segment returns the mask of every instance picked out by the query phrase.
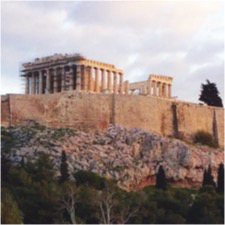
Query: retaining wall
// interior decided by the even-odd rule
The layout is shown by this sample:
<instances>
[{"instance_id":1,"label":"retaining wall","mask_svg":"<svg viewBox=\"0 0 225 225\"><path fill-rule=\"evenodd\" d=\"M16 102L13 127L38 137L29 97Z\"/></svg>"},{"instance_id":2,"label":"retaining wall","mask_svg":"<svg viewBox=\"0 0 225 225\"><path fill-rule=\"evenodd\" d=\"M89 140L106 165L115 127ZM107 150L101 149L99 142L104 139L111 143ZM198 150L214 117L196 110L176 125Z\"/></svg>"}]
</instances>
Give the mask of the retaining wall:
<instances>
[{"instance_id":1,"label":"retaining wall","mask_svg":"<svg viewBox=\"0 0 225 225\"><path fill-rule=\"evenodd\" d=\"M165 136L175 137L179 135L181 137L188 140L192 138L193 134L199 130L203 130L211 133L214 137L218 139L220 146L224 146L224 108L213 107L178 101L176 102L155 97L128 95L116 95L79 93L75 91L68 92L45 95L11 95L2 96L1 101L1 118L3 126L25 125L30 121L34 120L43 125L56 128L65 127L71 127L88 131L93 130L105 131L108 127L110 123L128 128L140 128L149 131L153 131Z\"/></svg>"}]
</instances>

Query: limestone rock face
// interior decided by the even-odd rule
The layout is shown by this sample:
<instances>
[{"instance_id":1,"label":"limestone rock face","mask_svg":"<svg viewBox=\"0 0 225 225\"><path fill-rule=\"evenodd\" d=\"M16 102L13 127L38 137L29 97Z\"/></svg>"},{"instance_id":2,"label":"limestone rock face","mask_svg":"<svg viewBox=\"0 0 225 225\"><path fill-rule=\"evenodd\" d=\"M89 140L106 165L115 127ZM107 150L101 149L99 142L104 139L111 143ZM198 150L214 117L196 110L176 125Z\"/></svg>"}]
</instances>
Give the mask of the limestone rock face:
<instances>
[{"instance_id":1,"label":"limestone rock face","mask_svg":"<svg viewBox=\"0 0 225 225\"><path fill-rule=\"evenodd\" d=\"M120 187L129 190L133 190L140 189L146 186L155 184L155 176L160 165L164 168L167 178L170 184L176 186L191 187L195 188L201 186L202 182L204 169L208 168L210 163L216 181L218 165L224 161L224 153L223 149L216 149L203 146L195 146L187 144L180 140L163 137L156 134L138 129L127 129L120 127L110 126L106 133L87 133L80 131L68 129L56 129L50 128L36 129L24 127L8 128L8 130L14 137L15 141L11 157L15 163L19 163L23 157L25 161L28 159L35 160L39 152L47 152L53 160L58 175L59 171L61 156L61 151L66 150L71 178L73 173L78 170L90 170L108 178L115 179ZM2 143L3 148L5 143Z\"/></svg>"}]
</instances>

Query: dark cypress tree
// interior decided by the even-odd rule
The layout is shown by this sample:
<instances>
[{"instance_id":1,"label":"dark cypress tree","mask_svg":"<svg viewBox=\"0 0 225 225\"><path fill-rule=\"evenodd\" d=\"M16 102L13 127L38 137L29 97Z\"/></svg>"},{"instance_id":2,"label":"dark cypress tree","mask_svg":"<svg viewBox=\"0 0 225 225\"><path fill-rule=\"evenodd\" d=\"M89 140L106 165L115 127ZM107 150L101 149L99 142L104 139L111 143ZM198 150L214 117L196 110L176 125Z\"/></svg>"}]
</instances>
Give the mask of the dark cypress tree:
<instances>
[{"instance_id":1,"label":"dark cypress tree","mask_svg":"<svg viewBox=\"0 0 225 225\"><path fill-rule=\"evenodd\" d=\"M212 185L210 186L216 187L216 183L215 185L213 174L212 176L211 166L209 165L207 172L206 170L204 171L203 182L203 186L208 185Z\"/></svg>"},{"instance_id":2,"label":"dark cypress tree","mask_svg":"<svg viewBox=\"0 0 225 225\"><path fill-rule=\"evenodd\" d=\"M164 189L164 191L167 187L167 184L166 179L165 172L162 166L160 165L158 172L156 176L156 188L160 189Z\"/></svg>"},{"instance_id":3,"label":"dark cypress tree","mask_svg":"<svg viewBox=\"0 0 225 225\"><path fill-rule=\"evenodd\" d=\"M216 183L215 185L213 174L212 176L211 166L209 164L208 173L208 185L212 185L212 186L216 187Z\"/></svg>"},{"instance_id":4,"label":"dark cypress tree","mask_svg":"<svg viewBox=\"0 0 225 225\"><path fill-rule=\"evenodd\" d=\"M21 168L25 168L24 155L21 160Z\"/></svg>"},{"instance_id":5,"label":"dark cypress tree","mask_svg":"<svg viewBox=\"0 0 225 225\"><path fill-rule=\"evenodd\" d=\"M203 181L202 186L203 186L207 185L208 181L207 182L208 177L207 170L204 170Z\"/></svg>"},{"instance_id":6,"label":"dark cypress tree","mask_svg":"<svg viewBox=\"0 0 225 225\"><path fill-rule=\"evenodd\" d=\"M217 187L217 191L220 193L224 193L224 164L221 163L219 166L218 170L218 174Z\"/></svg>"},{"instance_id":7,"label":"dark cypress tree","mask_svg":"<svg viewBox=\"0 0 225 225\"><path fill-rule=\"evenodd\" d=\"M201 93L199 99L199 100L204 102L205 103L210 106L214 106L223 107L222 101L220 97L219 96L219 92L217 88L215 83L212 83L208 80L205 81L207 82L206 84L202 84L202 88Z\"/></svg>"},{"instance_id":8,"label":"dark cypress tree","mask_svg":"<svg viewBox=\"0 0 225 225\"><path fill-rule=\"evenodd\" d=\"M67 180L69 179L69 174L68 170L67 157L65 151L62 151L61 162L60 170L61 174L59 181L59 183L63 183Z\"/></svg>"}]
</instances>

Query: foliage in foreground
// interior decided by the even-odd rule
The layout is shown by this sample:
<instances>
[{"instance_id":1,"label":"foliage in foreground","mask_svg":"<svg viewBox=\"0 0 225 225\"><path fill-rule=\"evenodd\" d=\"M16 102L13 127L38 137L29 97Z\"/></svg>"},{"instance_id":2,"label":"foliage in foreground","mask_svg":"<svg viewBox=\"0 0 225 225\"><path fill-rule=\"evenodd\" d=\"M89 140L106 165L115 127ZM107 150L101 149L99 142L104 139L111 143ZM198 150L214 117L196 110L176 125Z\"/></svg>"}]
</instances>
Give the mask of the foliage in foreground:
<instances>
[{"instance_id":1,"label":"foliage in foreground","mask_svg":"<svg viewBox=\"0 0 225 225\"><path fill-rule=\"evenodd\" d=\"M199 190L194 190L182 188L173 188L166 185L165 173L162 167L158 172L158 182L156 186L147 187L142 190L133 192L127 192L118 188L112 180L108 180L90 171L77 171L73 174L69 174L66 156L65 152L62 153L61 167L60 168L61 176L57 178L55 172L52 161L47 154L41 153L35 162L25 162L22 160L20 165L14 166L7 155L10 150L13 137L6 133L3 138L4 144L2 150L1 166L2 170L2 187L1 222L7 224L23 224L50 224L79 223L94 224L101 223L105 224L115 223L126 224L124 223L143 224L162 224L205 223L224 224L224 168L221 164L218 171L217 193L215 190L215 184L210 185L212 180L210 168L203 187ZM69 175L75 179L75 181L69 180Z\"/></svg>"},{"instance_id":2,"label":"foliage in foreground","mask_svg":"<svg viewBox=\"0 0 225 225\"><path fill-rule=\"evenodd\" d=\"M204 186L201 190L197 191L183 188L175 188L169 187L165 190L154 187L148 187L142 190L134 192L126 192L118 188L113 181L109 181L91 172L85 171L76 172L74 176L78 182L66 180L62 183L57 181L55 177L52 162L46 154L41 154L35 163L30 162L16 167L11 164L9 169L2 182L2 223L28 223L32 224L37 223L41 224L52 223L86 223L90 224L101 223L132 223L136 224L153 223L159 224L166 223L176 224L189 223L224 223L223 202L223 194L218 194L212 186ZM65 157L63 162L65 165Z\"/></svg>"}]
</instances>

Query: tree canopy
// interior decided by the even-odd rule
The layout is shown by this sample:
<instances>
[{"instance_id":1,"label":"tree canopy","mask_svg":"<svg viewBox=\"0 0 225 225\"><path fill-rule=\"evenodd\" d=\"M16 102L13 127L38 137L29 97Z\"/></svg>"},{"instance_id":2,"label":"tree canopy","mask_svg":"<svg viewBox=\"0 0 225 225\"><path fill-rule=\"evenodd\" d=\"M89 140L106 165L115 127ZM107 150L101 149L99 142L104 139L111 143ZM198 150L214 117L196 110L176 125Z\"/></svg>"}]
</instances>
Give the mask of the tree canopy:
<instances>
[{"instance_id":1,"label":"tree canopy","mask_svg":"<svg viewBox=\"0 0 225 225\"><path fill-rule=\"evenodd\" d=\"M158 171L158 172L156 176L156 188L161 189L166 189L167 186L166 181L166 177L165 172L161 164Z\"/></svg>"},{"instance_id":2,"label":"tree canopy","mask_svg":"<svg viewBox=\"0 0 225 225\"><path fill-rule=\"evenodd\" d=\"M214 187L216 187L216 183L215 185L213 174L212 176L211 166L209 164L208 170L206 170L204 171L203 182L203 186L210 185Z\"/></svg>"},{"instance_id":3,"label":"tree canopy","mask_svg":"<svg viewBox=\"0 0 225 225\"><path fill-rule=\"evenodd\" d=\"M220 97L219 96L219 92L217 88L215 83L212 83L208 80L206 80L206 84L202 84L201 87L201 95L200 93L199 101L201 101L205 103L210 106L224 107L223 106L222 101Z\"/></svg>"},{"instance_id":4,"label":"tree canopy","mask_svg":"<svg viewBox=\"0 0 225 225\"><path fill-rule=\"evenodd\" d=\"M65 151L62 151L61 161L60 170L61 175L59 181L61 183L63 183L69 179L69 172L68 168L67 157Z\"/></svg>"},{"instance_id":5,"label":"tree canopy","mask_svg":"<svg viewBox=\"0 0 225 225\"><path fill-rule=\"evenodd\" d=\"M223 193L224 193L224 165L222 163L219 165L218 172L217 187L217 191Z\"/></svg>"}]
</instances>

